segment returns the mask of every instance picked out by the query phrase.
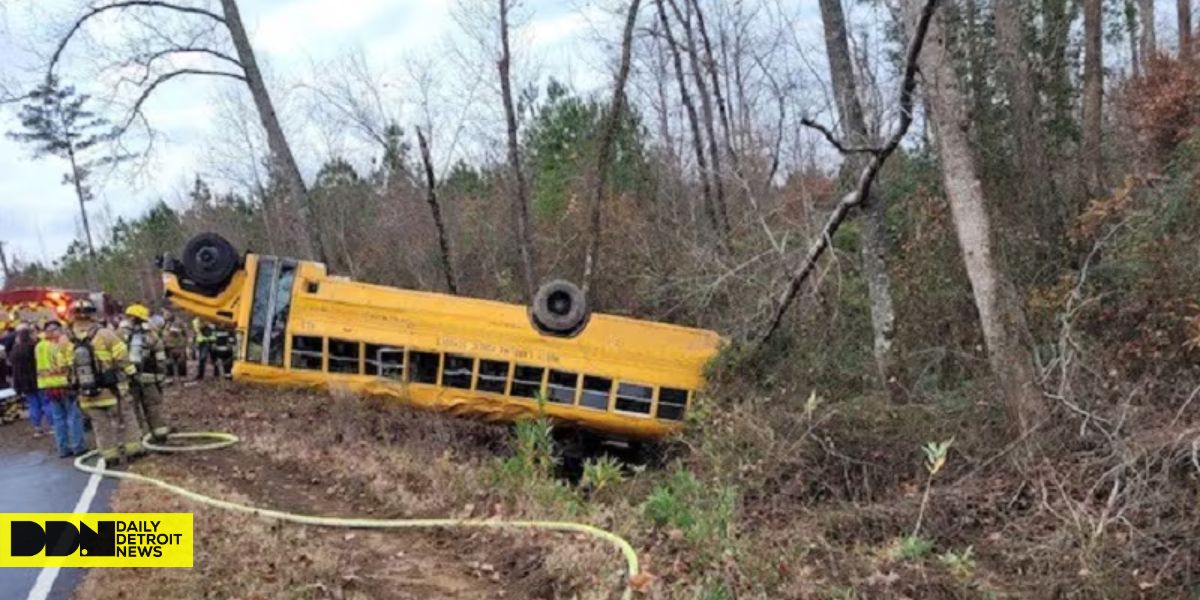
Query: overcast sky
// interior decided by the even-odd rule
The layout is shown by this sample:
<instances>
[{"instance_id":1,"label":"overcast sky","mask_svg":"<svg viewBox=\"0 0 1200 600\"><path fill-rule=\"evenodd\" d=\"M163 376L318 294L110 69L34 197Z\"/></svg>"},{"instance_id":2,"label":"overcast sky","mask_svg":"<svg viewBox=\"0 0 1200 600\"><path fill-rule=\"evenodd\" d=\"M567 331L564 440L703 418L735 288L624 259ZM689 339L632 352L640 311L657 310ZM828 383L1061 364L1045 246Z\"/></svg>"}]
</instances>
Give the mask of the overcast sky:
<instances>
[{"instance_id":1,"label":"overcast sky","mask_svg":"<svg viewBox=\"0 0 1200 600\"><path fill-rule=\"evenodd\" d=\"M465 41L451 11L458 10L453 0L241 0L241 12L260 60L269 72L272 93L289 123L308 118L305 84L331 62L359 54L377 72L401 72L411 60L441 60ZM175 79L156 92L145 113L163 136L156 140L149 169L133 181L123 172L97 181L99 202L89 203L94 232L119 216L135 216L161 198L173 203L197 172L214 178L212 152L219 143L216 123L232 98L248 103L248 95L239 83L215 78ZM80 231L77 202L70 187L61 183L66 163L51 156L34 161L30 148L4 136L0 138L0 235L10 256L47 262L59 256ZM568 1L532 0L522 6L525 24L520 33L529 64L585 90L605 80L603 61L594 42L597 27L611 18L598 8ZM0 0L0 64L6 65L6 81L29 79L31 73L20 69L40 63L37 52L46 53L52 33L63 31L80 3L75 0ZM85 68L89 44L85 42L67 56L68 78L82 90L100 98L109 92L90 82ZM320 158L304 150L306 140L326 146L339 144L317 123L293 140L310 175ZM121 36L118 24L98 20L86 33L101 42ZM17 129L16 109L0 110L0 133ZM407 120L420 118L410 114L398 116ZM475 93L492 94L488 88Z\"/></svg>"}]
</instances>

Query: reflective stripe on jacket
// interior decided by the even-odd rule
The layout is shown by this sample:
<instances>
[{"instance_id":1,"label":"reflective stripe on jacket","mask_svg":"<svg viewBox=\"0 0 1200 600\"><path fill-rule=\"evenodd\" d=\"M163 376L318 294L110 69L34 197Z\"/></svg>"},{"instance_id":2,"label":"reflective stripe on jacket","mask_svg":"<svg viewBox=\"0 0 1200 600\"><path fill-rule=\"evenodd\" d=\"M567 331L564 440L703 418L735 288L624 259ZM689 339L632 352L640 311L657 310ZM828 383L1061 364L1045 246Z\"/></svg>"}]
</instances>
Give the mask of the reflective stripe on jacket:
<instances>
[{"instance_id":1,"label":"reflective stripe on jacket","mask_svg":"<svg viewBox=\"0 0 1200 600\"><path fill-rule=\"evenodd\" d=\"M38 342L35 349L37 376L37 384L39 390L64 387L68 385L67 370L63 361L63 347L61 343L43 339Z\"/></svg>"},{"instance_id":2,"label":"reflective stripe on jacket","mask_svg":"<svg viewBox=\"0 0 1200 600\"><path fill-rule=\"evenodd\" d=\"M136 373L136 368L128 361L128 349L126 345L112 329L92 323L80 322L73 325L72 329L75 339L85 339L94 328L95 332L91 339L91 348L97 364L97 377L104 371L115 369L126 376L131 376ZM116 405L116 397L111 389L101 388L96 396L80 396L80 408L106 408ZM123 382L117 385L123 394L127 389L127 384Z\"/></svg>"}]
</instances>

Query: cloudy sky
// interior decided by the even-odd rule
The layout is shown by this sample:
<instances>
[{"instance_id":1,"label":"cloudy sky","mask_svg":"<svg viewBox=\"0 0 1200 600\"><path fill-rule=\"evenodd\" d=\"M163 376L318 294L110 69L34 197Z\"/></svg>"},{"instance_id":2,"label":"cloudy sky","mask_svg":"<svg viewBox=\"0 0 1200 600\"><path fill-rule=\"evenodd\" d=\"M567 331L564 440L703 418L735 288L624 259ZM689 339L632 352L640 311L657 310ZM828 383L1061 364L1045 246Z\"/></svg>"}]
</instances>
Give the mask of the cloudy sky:
<instances>
[{"instance_id":1,"label":"cloudy sky","mask_svg":"<svg viewBox=\"0 0 1200 600\"><path fill-rule=\"evenodd\" d=\"M241 0L242 15L282 113L307 170L314 169L319 158L305 147L346 145L310 111L313 94L305 85L336 69L350 56L357 57L376 74L412 72L412 63L444 65L451 55L470 52L456 14L471 12L471 6L491 8L492 3L451 0ZM215 178L214 156L231 133L217 131L231 119L231 105L248 104L248 95L238 82L216 78L175 79L156 92L145 111L159 132L149 164L134 177L124 172L103 176L97 183L99 202L90 203L89 214L102 227L117 217L135 215L160 198L173 203L197 172ZM53 157L33 160L30 148L2 135L0 144L0 236L10 256L47 262L60 254L80 230L77 203L70 187L61 183L66 163ZM519 33L524 59L544 77L547 72L584 90L605 80L605 62L595 38L612 17L601 8L565 0L526 0L518 14L524 24ZM0 0L0 76L8 84L31 80L56 34L64 31L81 4L80 0ZM124 30L115 20L97 20L85 30L86 36L67 53L65 78L99 99L110 97L112 83L90 71L94 46L121 39ZM15 106L0 109L0 132L11 132L18 128ZM407 122L423 122L412 110L386 108ZM469 93L495 94L490 88L474 84ZM443 85L443 93L461 93L464 88ZM182 0L201 5L203 0ZM405 85L401 75L395 85Z\"/></svg>"}]
</instances>

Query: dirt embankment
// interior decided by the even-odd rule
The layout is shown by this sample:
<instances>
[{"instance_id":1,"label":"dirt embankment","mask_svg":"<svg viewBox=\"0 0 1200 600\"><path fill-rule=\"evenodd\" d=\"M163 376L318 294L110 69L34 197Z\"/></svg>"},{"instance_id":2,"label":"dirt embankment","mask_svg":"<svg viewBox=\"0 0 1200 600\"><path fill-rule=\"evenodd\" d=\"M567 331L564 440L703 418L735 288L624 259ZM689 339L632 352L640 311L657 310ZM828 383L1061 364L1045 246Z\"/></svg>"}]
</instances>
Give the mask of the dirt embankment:
<instances>
[{"instance_id":1,"label":"dirt embankment","mask_svg":"<svg viewBox=\"0 0 1200 600\"><path fill-rule=\"evenodd\" d=\"M353 399L209 381L202 386L168 389L167 408L172 424L185 431L230 431L244 440L232 448L202 453L150 456L134 464L134 470L225 499L306 514L365 517L496 517L485 482L472 480L503 445L503 429L419 414ZM209 508L134 482L122 482L111 501L114 512L193 512L195 516L195 567L191 569L99 569L90 571L75 597L90 600L157 598L402 598L425 599L554 598L554 583L542 569L548 544L588 544L568 536L460 531L369 531L289 525Z\"/></svg>"}]
</instances>

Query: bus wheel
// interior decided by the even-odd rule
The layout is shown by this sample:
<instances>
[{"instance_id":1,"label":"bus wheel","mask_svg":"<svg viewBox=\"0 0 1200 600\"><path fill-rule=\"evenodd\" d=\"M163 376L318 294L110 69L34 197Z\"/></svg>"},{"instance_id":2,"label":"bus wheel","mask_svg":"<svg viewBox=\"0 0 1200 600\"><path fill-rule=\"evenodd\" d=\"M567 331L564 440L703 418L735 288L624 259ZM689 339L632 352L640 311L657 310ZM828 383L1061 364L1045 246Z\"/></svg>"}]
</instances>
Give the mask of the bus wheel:
<instances>
[{"instance_id":1,"label":"bus wheel","mask_svg":"<svg viewBox=\"0 0 1200 600\"><path fill-rule=\"evenodd\" d=\"M184 275L200 286L220 286L225 284L238 268L239 258L236 250L224 237L214 233L202 233L191 238L186 245L183 254Z\"/></svg>"},{"instance_id":2,"label":"bus wheel","mask_svg":"<svg viewBox=\"0 0 1200 600\"><path fill-rule=\"evenodd\" d=\"M542 333L560 336L573 336L580 332L586 324L590 315L584 295L578 287L566 280L553 280L539 287L534 297L530 311L532 323Z\"/></svg>"}]
</instances>

